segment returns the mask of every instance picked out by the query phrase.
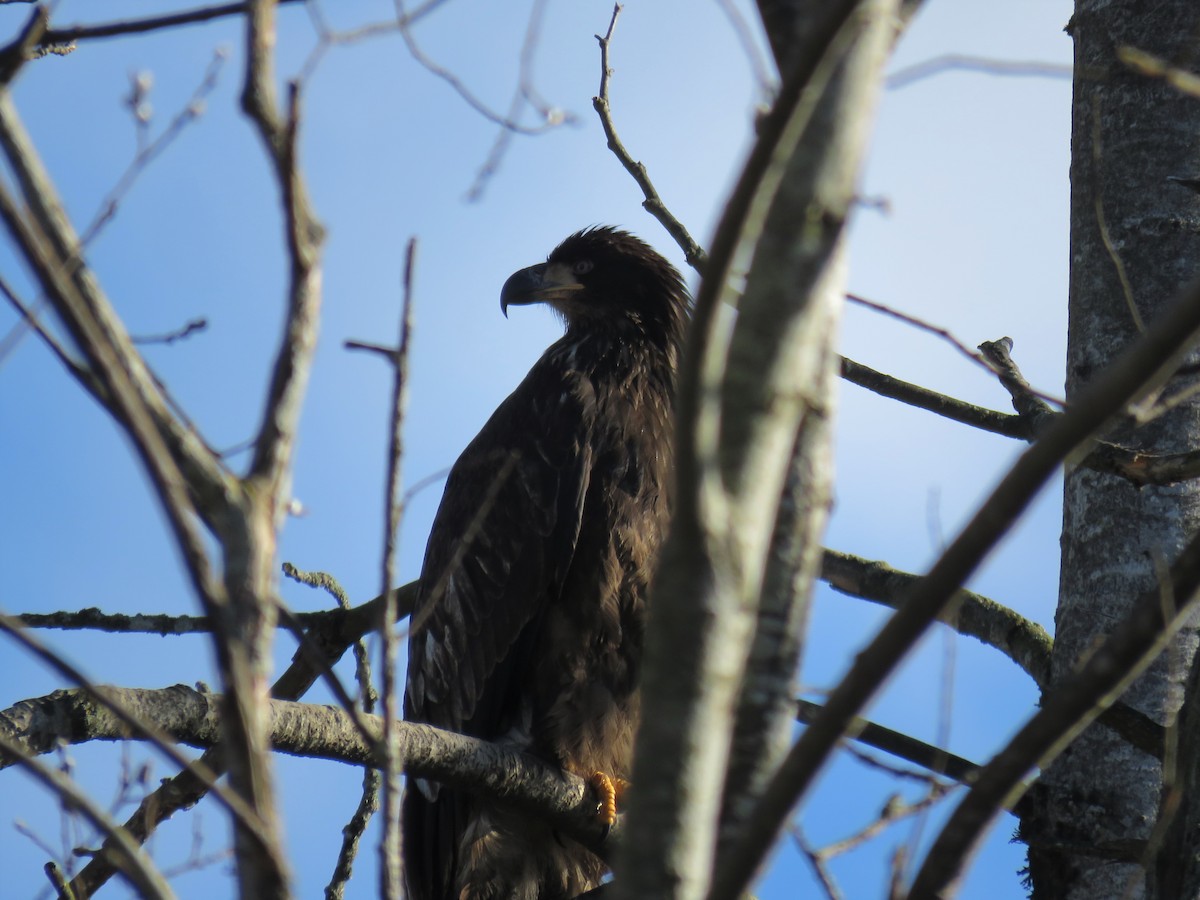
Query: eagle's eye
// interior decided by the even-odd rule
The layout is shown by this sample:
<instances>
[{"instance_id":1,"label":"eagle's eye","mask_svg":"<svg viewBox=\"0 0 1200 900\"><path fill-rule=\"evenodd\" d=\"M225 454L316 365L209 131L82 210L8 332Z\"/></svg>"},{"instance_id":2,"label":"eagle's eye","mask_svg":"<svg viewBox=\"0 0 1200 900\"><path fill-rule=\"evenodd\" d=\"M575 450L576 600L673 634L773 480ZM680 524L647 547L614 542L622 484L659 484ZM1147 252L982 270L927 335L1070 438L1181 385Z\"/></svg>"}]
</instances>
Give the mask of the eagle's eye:
<instances>
[{"instance_id":1,"label":"eagle's eye","mask_svg":"<svg viewBox=\"0 0 1200 900\"><path fill-rule=\"evenodd\" d=\"M575 262L572 266L572 273L578 276L586 274L592 270L594 265L592 261L584 259Z\"/></svg>"}]
</instances>

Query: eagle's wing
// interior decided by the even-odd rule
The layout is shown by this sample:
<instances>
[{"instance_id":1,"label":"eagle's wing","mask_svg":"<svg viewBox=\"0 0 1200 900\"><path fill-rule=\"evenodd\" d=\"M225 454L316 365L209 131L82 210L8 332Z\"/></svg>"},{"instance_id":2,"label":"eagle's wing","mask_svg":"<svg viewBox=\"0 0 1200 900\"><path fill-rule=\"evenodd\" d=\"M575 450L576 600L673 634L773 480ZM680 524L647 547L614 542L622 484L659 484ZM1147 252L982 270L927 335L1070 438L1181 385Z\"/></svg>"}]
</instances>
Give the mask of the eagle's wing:
<instances>
[{"instance_id":1,"label":"eagle's wing","mask_svg":"<svg viewBox=\"0 0 1200 900\"><path fill-rule=\"evenodd\" d=\"M546 605L556 601L572 562L592 463L594 396L588 379L549 365L549 353L499 408L453 466L431 533L421 576L421 593L411 622L405 718L490 739L501 737L506 730L528 726L531 672L527 665ZM433 788L427 798L409 787L404 819L410 890L415 896L439 900L450 895L467 806L463 797Z\"/></svg>"}]
</instances>

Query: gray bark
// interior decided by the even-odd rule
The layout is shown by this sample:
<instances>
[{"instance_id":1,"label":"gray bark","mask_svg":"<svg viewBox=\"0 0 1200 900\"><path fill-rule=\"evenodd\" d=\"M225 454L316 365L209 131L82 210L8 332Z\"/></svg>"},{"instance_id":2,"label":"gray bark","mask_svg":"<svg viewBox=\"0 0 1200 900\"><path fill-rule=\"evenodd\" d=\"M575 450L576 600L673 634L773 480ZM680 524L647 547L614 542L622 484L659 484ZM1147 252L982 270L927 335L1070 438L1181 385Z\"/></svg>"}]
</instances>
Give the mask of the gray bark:
<instances>
[{"instance_id":1,"label":"gray bark","mask_svg":"<svg viewBox=\"0 0 1200 900\"><path fill-rule=\"evenodd\" d=\"M832 359L826 346L834 319L828 311L840 293L839 237L852 204L855 169L880 69L893 31L895 0L838 2L838 15L808 38L809 54L802 56L782 86L774 111L763 120L757 144L727 206L711 248L681 371L675 472L679 482L670 533L656 578L646 640L642 717L635 758L628 838L617 863L615 888L619 897L699 898L707 895L734 724L780 502L800 428L820 424L829 403L817 387L829 385ZM784 202L781 185L792 178L809 217L800 231L767 238L776 203ZM839 96L844 123L836 136L821 131L815 111L830 94ZM814 572L823 505L818 493L804 538L812 541L807 567ZM734 273L747 263L746 292L739 298ZM743 755L765 757L770 745L755 740ZM742 301L735 326L719 312ZM768 707L781 680L767 677L772 686L761 691ZM733 794L749 794L753 784L734 784ZM808 457L818 466L819 438Z\"/></svg>"},{"instance_id":2,"label":"gray bark","mask_svg":"<svg viewBox=\"0 0 1200 900\"><path fill-rule=\"evenodd\" d=\"M1087 385L1200 270L1200 197L1174 180L1200 175L1200 101L1120 59L1129 47L1167 63L1193 69L1199 55L1200 7L1192 0L1079 0L1069 30L1075 42L1075 85L1072 114L1071 270L1067 367L1067 401ZM1084 898L1168 896L1146 880L1148 848L1158 820L1163 768L1159 761L1103 727L1091 727L1049 768L1024 810L1022 834L1028 842L1033 897ZM1200 491L1194 481L1170 486L1139 486L1117 476L1079 467L1068 471L1065 486L1060 593L1049 691L1070 675L1101 638L1127 615L1136 596L1153 588L1200 522ZM1132 685L1123 700L1164 725L1178 708L1198 638L1194 620L1179 633L1172 648ZM1106 438L1151 455L1194 449L1200 436L1200 406L1194 399L1143 425L1130 420ZM1162 390L1165 397L1194 383L1194 374L1173 377Z\"/></svg>"}]
</instances>

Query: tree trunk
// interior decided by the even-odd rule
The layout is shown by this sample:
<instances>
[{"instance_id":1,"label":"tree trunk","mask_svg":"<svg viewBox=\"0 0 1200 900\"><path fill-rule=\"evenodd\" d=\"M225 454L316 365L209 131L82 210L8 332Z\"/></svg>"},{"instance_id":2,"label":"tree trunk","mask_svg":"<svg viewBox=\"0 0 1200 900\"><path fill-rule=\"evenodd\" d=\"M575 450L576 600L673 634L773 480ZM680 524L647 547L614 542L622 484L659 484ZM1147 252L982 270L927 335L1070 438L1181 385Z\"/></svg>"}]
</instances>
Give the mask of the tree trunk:
<instances>
[{"instance_id":1,"label":"tree trunk","mask_svg":"<svg viewBox=\"0 0 1200 900\"><path fill-rule=\"evenodd\" d=\"M1067 401L1140 332L1200 270L1200 193L1176 180L1200 177L1200 99L1174 88L1161 66L1194 70L1200 57L1200 5L1194 0L1078 0L1068 31L1075 41L1075 81L1072 114L1071 268L1067 368ZM1023 810L1022 835L1029 843L1030 876L1034 898L1166 897L1148 876L1156 835L1164 766L1101 725L1093 725L1047 771ZM1140 487L1117 477L1077 467L1066 474L1060 591L1050 689L1072 671L1095 643L1125 617L1134 598L1154 585L1200 522L1200 484ZM1129 689L1124 700L1161 723L1169 723L1179 708L1198 637L1194 624L1181 632L1173 647ZM1200 445L1200 403L1194 398L1144 425L1126 424L1105 438L1148 454L1177 453ZM1160 400L1194 384L1195 373L1173 377Z\"/></svg>"}]
</instances>

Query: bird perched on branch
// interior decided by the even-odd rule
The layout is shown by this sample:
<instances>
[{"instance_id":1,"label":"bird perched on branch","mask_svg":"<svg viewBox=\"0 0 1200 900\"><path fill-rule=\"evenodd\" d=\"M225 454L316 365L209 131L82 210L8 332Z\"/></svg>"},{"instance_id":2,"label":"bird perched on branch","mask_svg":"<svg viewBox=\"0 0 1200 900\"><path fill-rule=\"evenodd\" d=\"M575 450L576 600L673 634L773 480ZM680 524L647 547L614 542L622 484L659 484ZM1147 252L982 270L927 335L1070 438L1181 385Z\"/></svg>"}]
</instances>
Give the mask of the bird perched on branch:
<instances>
[{"instance_id":1,"label":"bird perched on branch","mask_svg":"<svg viewBox=\"0 0 1200 900\"><path fill-rule=\"evenodd\" d=\"M669 516L674 373L690 300L678 271L644 242L612 227L594 227L568 237L540 264L515 272L502 287L500 307L548 303L565 322L565 335L549 348L460 456L451 473L429 538L410 633L405 718L497 742L531 753L593 782L608 794L599 803L611 814L613 798L605 777L628 778L637 710L646 595ZM419 781L408 786L403 817L406 878L410 900L565 900L597 885L606 869L597 856L540 822L441 786Z\"/></svg>"}]
</instances>

